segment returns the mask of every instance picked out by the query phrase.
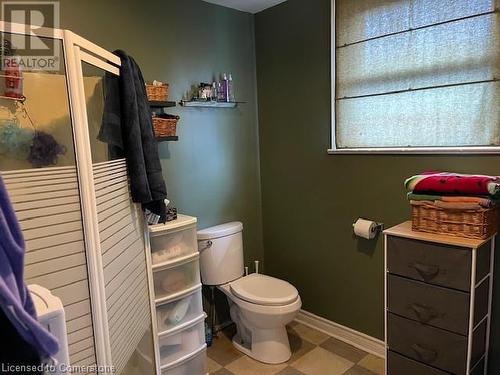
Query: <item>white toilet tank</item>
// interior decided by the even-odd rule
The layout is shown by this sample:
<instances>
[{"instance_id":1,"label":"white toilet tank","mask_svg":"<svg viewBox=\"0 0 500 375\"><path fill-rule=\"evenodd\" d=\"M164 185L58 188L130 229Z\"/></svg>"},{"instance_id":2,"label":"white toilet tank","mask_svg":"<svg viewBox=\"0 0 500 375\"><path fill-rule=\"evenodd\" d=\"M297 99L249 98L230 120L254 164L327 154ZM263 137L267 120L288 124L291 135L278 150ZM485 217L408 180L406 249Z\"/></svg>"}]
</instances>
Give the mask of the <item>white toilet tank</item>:
<instances>
[{"instance_id":1,"label":"white toilet tank","mask_svg":"<svg viewBox=\"0 0 500 375\"><path fill-rule=\"evenodd\" d=\"M237 279L241 277L244 273L243 241L242 236L243 224L240 222L230 222L201 230L197 232L198 246L200 253L200 263L202 283L206 285L222 285Z\"/></svg>"}]
</instances>

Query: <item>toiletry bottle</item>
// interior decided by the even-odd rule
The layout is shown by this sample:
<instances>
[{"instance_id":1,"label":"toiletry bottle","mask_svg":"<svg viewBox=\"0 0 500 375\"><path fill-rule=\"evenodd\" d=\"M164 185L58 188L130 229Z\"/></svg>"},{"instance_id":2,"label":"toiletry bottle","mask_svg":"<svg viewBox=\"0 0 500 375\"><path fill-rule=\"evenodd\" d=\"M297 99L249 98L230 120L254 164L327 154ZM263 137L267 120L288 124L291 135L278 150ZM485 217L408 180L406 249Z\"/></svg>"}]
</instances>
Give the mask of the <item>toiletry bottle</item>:
<instances>
[{"instance_id":1,"label":"toiletry bottle","mask_svg":"<svg viewBox=\"0 0 500 375\"><path fill-rule=\"evenodd\" d=\"M222 96L221 101L228 101L228 83L227 74L225 73L224 72L223 76L221 84L222 84Z\"/></svg>"},{"instance_id":2,"label":"toiletry bottle","mask_svg":"<svg viewBox=\"0 0 500 375\"><path fill-rule=\"evenodd\" d=\"M213 101L217 101L218 99L218 85L216 81L215 80L212 84L211 99Z\"/></svg>"},{"instance_id":3,"label":"toiletry bottle","mask_svg":"<svg viewBox=\"0 0 500 375\"><path fill-rule=\"evenodd\" d=\"M228 79L227 85L228 87L227 91L228 93L228 97L227 101L230 102L235 102L234 88L233 85L233 79L231 74L229 74Z\"/></svg>"}]
</instances>

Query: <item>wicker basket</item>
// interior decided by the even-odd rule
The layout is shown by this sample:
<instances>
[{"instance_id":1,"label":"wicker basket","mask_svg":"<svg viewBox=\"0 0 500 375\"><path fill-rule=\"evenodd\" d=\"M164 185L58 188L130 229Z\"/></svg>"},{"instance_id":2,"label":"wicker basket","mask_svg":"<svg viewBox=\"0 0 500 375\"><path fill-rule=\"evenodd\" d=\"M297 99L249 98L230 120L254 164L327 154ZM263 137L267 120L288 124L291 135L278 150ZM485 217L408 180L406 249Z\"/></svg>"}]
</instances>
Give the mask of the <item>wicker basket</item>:
<instances>
[{"instance_id":1,"label":"wicker basket","mask_svg":"<svg viewBox=\"0 0 500 375\"><path fill-rule=\"evenodd\" d=\"M176 132L177 124L180 118L179 116L173 116L166 118L158 117L154 116L152 120L153 120L153 124L154 132L156 137L162 137L175 136Z\"/></svg>"},{"instance_id":2,"label":"wicker basket","mask_svg":"<svg viewBox=\"0 0 500 375\"><path fill-rule=\"evenodd\" d=\"M160 85L146 84L146 88L147 96L149 101L167 101L169 92L169 85L168 83L164 83Z\"/></svg>"},{"instance_id":3,"label":"wicker basket","mask_svg":"<svg viewBox=\"0 0 500 375\"><path fill-rule=\"evenodd\" d=\"M445 209L429 205L416 205L412 204L412 229L415 231L427 232L478 239L485 239L497 232L499 220L499 211L498 207L478 210L455 210Z\"/></svg>"}]
</instances>

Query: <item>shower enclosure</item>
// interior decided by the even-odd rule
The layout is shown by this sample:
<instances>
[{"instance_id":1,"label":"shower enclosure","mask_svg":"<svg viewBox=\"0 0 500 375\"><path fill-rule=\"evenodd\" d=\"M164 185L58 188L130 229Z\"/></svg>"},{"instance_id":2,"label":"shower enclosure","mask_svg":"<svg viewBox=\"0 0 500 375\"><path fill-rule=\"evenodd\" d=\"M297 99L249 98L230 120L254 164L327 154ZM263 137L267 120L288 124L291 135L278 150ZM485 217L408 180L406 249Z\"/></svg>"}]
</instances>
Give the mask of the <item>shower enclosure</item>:
<instances>
[{"instance_id":1,"label":"shower enclosure","mask_svg":"<svg viewBox=\"0 0 500 375\"><path fill-rule=\"evenodd\" d=\"M116 374L159 374L155 358L158 350L155 346L156 323L154 304L150 294L151 286L149 242L141 210L131 199L125 160L111 156L107 145L97 140L103 118L105 94L105 74L119 75L120 58L68 30L38 29L36 35L25 25L0 22L4 58L17 59L16 43L44 43L52 45L58 68L13 71L2 65L0 76L0 172L5 182L26 240L25 277L28 284L39 284L60 298L65 306L70 360L74 373L105 374L114 370ZM14 85L18 94L10 92Z\"/></svg>"}]
</instances>

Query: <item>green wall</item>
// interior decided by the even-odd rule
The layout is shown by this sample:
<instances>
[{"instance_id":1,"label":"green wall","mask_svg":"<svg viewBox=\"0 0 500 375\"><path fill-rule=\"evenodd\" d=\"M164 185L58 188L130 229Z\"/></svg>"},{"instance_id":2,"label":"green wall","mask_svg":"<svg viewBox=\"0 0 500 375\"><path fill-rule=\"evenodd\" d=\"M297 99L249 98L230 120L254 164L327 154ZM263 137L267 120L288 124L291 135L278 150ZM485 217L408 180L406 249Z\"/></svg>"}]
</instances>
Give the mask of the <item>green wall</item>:
<instances>
[{"instance_id":1,"label":"green wall","mask_svg":"<svg viewBox=\"0 0 500 375\"><path fill-rule=\"evenodd\" d=\"M290 281L299 289L304 309L341 324L379 338L383 338L383 256L382 237L375 241L363 241L353 237L351 224L360 216L384 222L387 227L409 219L410 215L402 184L406 177L423 170L446 170L492 174L500 174L500 157L488 156L427 156L327 155L330 139L330 0L289 0L284 3L257 14L255 22L261 163L264 238L266 269L269 273ZM492 373L500 372L500 322L498 318L494 323L493 332ZM496 312L500 307L500 282L496 281Z\"/></svg>"},{"instance_id":2,"label":"green wall","mask_svg":"<svg viewBox=\"0 0 500 375\"><path fill-rule=\"evenodd\" d=\"M195 84L212 80L214 74L221 72L232 72L234 76L237 99L248 102L235 110L177 108L168 112L181 115L178 131L180 141L160 144L159 150L170 199L179 211L199 217L199 228L239 219L245 224L244 238L247 261L263 258L258 142L254 42L254 23L252 15L196 0L149 0L145 1L125 0L62 0L61 5L61 27L71 30L109 50L123 49L136 59L140 65L147 80L157 79L169 82L171 86L170 100L178 100Z\"/></svg>"}]
</instances>

